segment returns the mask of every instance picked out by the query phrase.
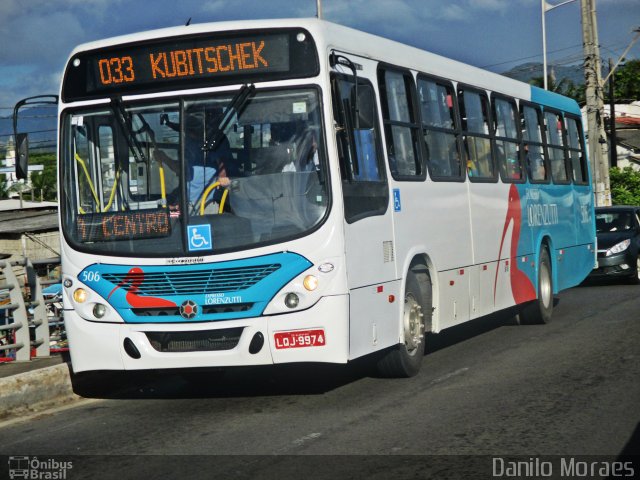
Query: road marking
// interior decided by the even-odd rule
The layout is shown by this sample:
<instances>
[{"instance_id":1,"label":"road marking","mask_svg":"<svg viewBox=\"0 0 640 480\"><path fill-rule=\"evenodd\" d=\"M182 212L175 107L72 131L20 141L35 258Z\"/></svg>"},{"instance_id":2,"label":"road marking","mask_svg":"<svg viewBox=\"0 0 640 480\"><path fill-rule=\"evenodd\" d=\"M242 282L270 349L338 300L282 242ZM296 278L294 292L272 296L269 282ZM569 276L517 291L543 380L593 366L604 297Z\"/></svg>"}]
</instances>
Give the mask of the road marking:
<instances>
[{"instance_id":1,"label":"road marking","mask_svg":"<svg viewBox=\"0 0 640 480\"><path fill-rule=\"evenodd\" d=\"M312 433L310 434L295 440L293 442L297 447L301 446L309 441L319 438L322 434L320 433Z\"/></svg>"},{"instance_id":2,"label":"road marking","mask_svg":"<svg viewBox=\"0 0 640 480\"><path fill-rule=\"evenodd\" d=\"M459 369L432 380L431 384L435 384L440 383L448 379L461 374L469 370L469 368L468 367L464 367Z\"/></svg>"}]
</instances>

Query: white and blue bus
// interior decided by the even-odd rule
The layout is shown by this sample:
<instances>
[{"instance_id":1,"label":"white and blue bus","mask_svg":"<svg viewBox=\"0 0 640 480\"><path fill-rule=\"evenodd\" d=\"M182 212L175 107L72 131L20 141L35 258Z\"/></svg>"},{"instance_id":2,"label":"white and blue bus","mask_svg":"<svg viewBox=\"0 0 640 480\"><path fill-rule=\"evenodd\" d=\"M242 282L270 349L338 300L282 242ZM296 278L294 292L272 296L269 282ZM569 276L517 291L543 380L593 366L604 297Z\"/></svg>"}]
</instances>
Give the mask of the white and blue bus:
<instances>
[{"instance_id":1,"label":"white and blue bus","mask_svg":"<svg viewBox=\"0 0 640 480\"><path fill-rule=\"evenodd\" d=\"M593 268L596 253L592 192L579 109L573 100L415 48L317 19L293 19L202 24L152 31L82 45L72 52L64 73L59 104L59 179L65 319L74 371L247 366L296 362L346 363L369 354L384 376L410 376L418 373L425 351L425 335L516 305L523 322L547 322L551 317L554 293L579 284Z\"/></svg>"}]
</instances>

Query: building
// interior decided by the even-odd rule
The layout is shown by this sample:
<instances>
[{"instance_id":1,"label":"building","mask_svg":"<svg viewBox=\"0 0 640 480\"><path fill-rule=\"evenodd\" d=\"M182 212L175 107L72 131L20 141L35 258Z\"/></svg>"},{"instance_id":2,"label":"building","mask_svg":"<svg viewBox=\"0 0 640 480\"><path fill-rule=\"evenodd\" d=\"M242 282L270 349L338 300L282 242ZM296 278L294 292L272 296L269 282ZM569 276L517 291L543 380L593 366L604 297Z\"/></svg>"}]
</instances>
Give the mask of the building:
<instances>
[{"instance_id":1,"label":"building","mask_svg":"<svg viewBox=\"0 0 640 480\"><path fill-rule=\"evenodd\" d=\"M615 104L616 149L617 155L617 167L622 168L629 166L640 171L640 101L636 101L629 104ZM611 135L609 119L610 117L610 108L605 107L605 125L609 136Z\"/></svg>"},{"instance_id":2,"label":"building","mask_svg":"<svg viewBox=\"0 0 640 480\"><path fill-rule=\"evenodd\" d=\"M22 201L15 199L9 199L0 201L0 254L11 254L11 260L26 257L33 261L46 260L60 256L60 246L57 202L38 202Z\"/></svg>"}]
</instances>

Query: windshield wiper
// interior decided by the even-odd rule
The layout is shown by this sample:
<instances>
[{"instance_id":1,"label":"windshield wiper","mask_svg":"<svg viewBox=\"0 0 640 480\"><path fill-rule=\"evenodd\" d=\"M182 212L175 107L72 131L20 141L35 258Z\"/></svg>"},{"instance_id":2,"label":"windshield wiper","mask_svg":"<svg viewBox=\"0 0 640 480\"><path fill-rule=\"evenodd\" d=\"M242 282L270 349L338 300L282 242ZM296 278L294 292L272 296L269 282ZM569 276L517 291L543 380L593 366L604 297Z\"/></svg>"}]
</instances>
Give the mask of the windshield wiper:
<instances>
[{"instance_id":1,"label":"windshield wiper","mask_svg":"<svg viewBox=\"0 0 640 480\"><path fill-rule=\"evenodd\" d=\"M126 139L129 147L133 155L136 162L148 162L141 144L138 140L136 135L132 130L132 121L131 114L125 110L122 100L118 96L111 99L111 109L123 135Z\"/></svg>"},{"instance_id":2,"label":"windshield wiper","mask_svg":"<svg viewBox=\"0 0 640 480\"><path fill-rule=\"evenodd\" d=\"M232 120L235 115L240 115L246 106L249 100L253 95L255 91L255 85L250 85L244 84L238 91L228 104L224 115L216 127L211 135L207 137L202 147L201 147L203 151L211 151L217 149L224 136L224 132L226 128Z\"/></svg>"}]
</instances>

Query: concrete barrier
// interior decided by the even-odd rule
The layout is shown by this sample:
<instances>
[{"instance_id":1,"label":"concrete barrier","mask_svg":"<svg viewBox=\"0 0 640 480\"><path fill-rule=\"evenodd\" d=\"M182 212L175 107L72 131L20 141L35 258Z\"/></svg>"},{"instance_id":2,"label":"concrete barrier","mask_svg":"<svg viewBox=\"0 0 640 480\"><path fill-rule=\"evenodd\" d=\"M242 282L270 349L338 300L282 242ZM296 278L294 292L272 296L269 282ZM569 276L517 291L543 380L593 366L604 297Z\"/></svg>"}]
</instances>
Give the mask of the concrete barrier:
<instances>
[{"instance_id":1,"label":"concrete barrier","mask_svg":"<svg viewBox=\"0 0 640 480\"><path fill-rule=\"evenodd\" d=\"M38 369L7 377L0 378L0 421L4 421L21 416L55 407L81 399L74 391L71 379L70 366L65 363L57 365Z\"/></svg>"}]
</instances>

